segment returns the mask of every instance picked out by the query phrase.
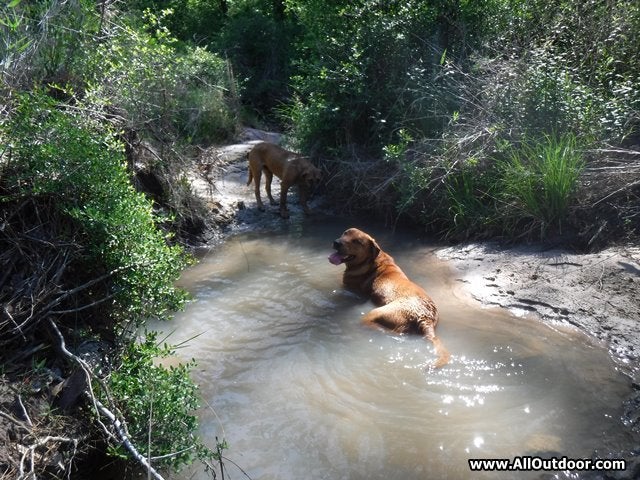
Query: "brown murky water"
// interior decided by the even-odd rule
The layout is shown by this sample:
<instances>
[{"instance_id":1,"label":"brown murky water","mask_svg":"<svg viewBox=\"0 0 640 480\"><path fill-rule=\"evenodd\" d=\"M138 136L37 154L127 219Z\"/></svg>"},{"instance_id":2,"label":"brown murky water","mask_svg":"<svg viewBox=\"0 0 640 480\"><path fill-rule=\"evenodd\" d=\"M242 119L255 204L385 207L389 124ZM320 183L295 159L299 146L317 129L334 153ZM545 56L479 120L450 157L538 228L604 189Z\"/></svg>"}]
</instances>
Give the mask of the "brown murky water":
<instances>
[{"instance_id":1,"label":"brown murky water","mask_svg":"<svg viewBox=\"0 0 640 480\"><path fill-rule=\"evenodd\" d=\"M171 324L154 325L166 331L175 330L169 340L174 344L191 339L178 353L185 359L195 358L199 364L193 375L210 407L201 411L202 434L213 446L215 437L226 438L231 448L224 453L256 480L343 479L399 479L539 478L541 473L481 474L469 472L468 458L509 458L531 455L589 458L594 454L629 450L631 440L621 422L622 402L631 391L630 381L617 371L606 350L575 331L548 327L533 319L518 318L504 311L480 308L458 294L447 267L432 255L433 248L404 235L320 216L310 221L284 223L267 233L240 234L207 254L199 264L184 274L181 282L196 298ZM327 262L333 240L348 226L357 226L370 232L414 281L423 285L440 307L441 321L437 331L452 354L452 363L435 372L427 368L434 357L432 345L415 336L395 336L361 326L358 319L372 305L340 287L343 268ZM230 478L247 478L228 462ZM211 478L187 471L173 478Z\"/></svg>"}]
</instances>

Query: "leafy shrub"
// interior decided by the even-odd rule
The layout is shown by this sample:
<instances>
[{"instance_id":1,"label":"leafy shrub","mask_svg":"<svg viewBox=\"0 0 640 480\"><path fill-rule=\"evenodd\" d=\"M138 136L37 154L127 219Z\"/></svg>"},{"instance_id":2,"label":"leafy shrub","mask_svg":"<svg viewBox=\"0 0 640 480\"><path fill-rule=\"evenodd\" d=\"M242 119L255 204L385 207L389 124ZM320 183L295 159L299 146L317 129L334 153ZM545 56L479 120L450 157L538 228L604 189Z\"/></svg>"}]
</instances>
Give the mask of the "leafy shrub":
<instances>
[{"instance_id":1,"label":"leafy shrub","mask_svg":"<svg viewBox=\"0 0 640 480\"><path fill-rule=\"evenodd\" d=\"M632 120L640 98L634 92L631 81L622 78L612 79L608 87L584 81L578 71L567 63L567 54L557 55L545 49L531 50L524 58L496 61L479 67L476 81L483 86L484 99L482 107L494 122L503 128L539 136L554 131L572 131L590 141L619 141L633 133L635 127Z\"/></svg>"},{"instance_id":2,"label":"leafy shrub","mask_svg":"<svg viewBox=\"0 0 640 480\"><path fill-rule=\"evenodd\" d=\"M117 142L114 134L103 124L58 105L51 99L39 93L21 95L17 107L10 120L4 125L0 136L6 140L10 149L11 163L6 169L3 187L9 192L3 200L8 201L32 196L49 195L55 198L59 209L78 223L82 227L81 237L89 255L87 259L88 271L94 271L101 266L109 275L114 304L113 315L116 320L140 322L150 316L162 317L181 306L186 296L172 284L188 261L181 248L169 246L163 233L157 229L150 201L134 190L126 169L122 146Z\"/></svg>"},{"instance_id":3,"label":"leafy shrub","mask_svg":"<svg viewBox=\"0 0 640 480\"><path fill-rule=\"evenodd\" d=\"M0 5L0 80L4 85L0 84L0 88L11 87L30 87L34 85L68 83L80 84L82 74L75 62L80 56L86 55L88 45L92 38L91 32L99 31L100 18L96 13L94 6L83 2L69 2L61 0L39 0L29 1L13 0Z\"/></svg>"},{"instance_id":4,"label":"leafy shrub","mask_svg":"<svg viewBox=\"0 0 640 480\"><path fill-rule=\"evenodd\" d=\"M109 377L107 382L112 394L117 400L118 407L127 419L128 432L138 449L151 457L164 457L153 462L154 465L170 466L176 469L183 465L191 463L195 458L209 456L206 449L199 439L194 435L197 429L197 419L193 412L199 407L198 390L189 377L189 372L195 365L194 361L175 366L165 367L157 363L162 359L176 354L170 346L157 344L157 333L148 332L141 343L131 343L123 354L121 366ZM121 456L125 453L122 447L118 446L111 452Z\"/></svg>"},{"instance_id":5,"label":"leafy shrub","mask_svg":"<svg viewBox=\"0 0 640 480\"><path fill-rule=\"evenodd\" d=\"M324 2L292 2L290 7L302 24L304 35L297 46L302 55L299 61L299 75L293 79L296 94L291 113L295 135L304 146L324 143L323 150L346 149L352 143L378 154L383 146L393 141L393 132L413 101L403 88L407 82L407 66L423 57L432 58L427 38L433 33L436 9L422 2L388 2L384 4L363 0L346 4L328 5Z\"/></svg>"},{"instance_id":6,"label":"leafy shrub","mask_svg":"<svg viewBox=\"0 0 640 480\"><path fill-rule=\"evenodd\" d=\"M182 49L163 24L164 19L170 12L165 11L157 14L147 11L145 15L145 30L124 23L110 33L109 41L98 43L95 54L86 59L85 71L89 81L87 92L88 101L100 104L107 102L126 114L127 126L143 136L160 138L169 143L180 137L186 140L198 141L207 143L227 138L235 132L236 121L235 108L235 85L225 61L204 49L191 47Z\"/></svg>"},{"instance_id":7,"label":"leafy shrub","mask_svg":"<svg viewBox=\"0 0 640 480\"><path fill-rule=\"evenodd\" d=\"M197 47L191 49L175 58L173 66L176 70L175 101L175 127L179 138L190 143L210 144L214 141L227 140L235 133L237 122L237 97L235 82L228 63L205 49Z\"/></svg>"},{"instance_id":8,"label":"leafy shrub","mask_svg":"<svg viewBox=\"0 0 640 480\"><path fill-rule=\"evenodd\" d=\"M253 114L271 121L274 117L274 110L288 100L290 92L289 82L291 74L295 69L293 62L298 27L294 18L282 16L277 10L277 2L246 1L235 3L230 10L225 25L211 45L216 51L223 52L233 65L241 84L241 94L243 106Z\"/></svg>"}]
</instances>

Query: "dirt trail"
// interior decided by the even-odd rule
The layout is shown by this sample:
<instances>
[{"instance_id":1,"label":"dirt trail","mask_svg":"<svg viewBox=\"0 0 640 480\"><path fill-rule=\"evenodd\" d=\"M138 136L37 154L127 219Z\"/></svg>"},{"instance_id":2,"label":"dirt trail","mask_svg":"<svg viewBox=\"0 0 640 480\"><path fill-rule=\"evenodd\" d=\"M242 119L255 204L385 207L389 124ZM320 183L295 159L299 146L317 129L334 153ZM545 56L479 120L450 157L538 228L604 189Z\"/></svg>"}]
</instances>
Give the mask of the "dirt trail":
<instances>
[{"instance_id":1,"label":"dirt trail","mask_svg":"<svg viewBox=\"0 0 640 480\"><path fill-rule=\"evenodd\" d=\"M193 172L188 175L193 191L202 198L212 212L214 223L228 227L222 232L212 232L211 243L223 239L226 233L271 228L281 225L282 220L279 215L279 206L270 206L264 189L264 179L260 188L263 202L265 202L266 212L257 210L253 184L247 187L248 173L247 154L255 144L265 141L276 143L282 143L280 134L245 128L240 138L241 143L208 148L201 153L198 164L209 168L210 175ZM289 189L288 198L288 207L292 215L292 221L304 215L299 204L297 188ZM324 209L322 197L313 196L308 203L311 209L317 212ZM274 175L272 189L275 198L279 198L280 180Z\"/></svg>"}]
</instances>

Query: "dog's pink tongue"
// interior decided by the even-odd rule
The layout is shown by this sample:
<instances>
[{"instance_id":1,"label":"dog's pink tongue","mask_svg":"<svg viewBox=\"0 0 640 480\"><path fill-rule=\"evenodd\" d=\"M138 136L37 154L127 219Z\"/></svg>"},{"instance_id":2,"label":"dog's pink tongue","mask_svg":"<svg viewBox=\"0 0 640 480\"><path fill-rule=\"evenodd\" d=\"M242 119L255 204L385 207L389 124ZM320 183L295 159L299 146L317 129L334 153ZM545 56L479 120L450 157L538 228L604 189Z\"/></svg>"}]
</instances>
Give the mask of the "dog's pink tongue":
<instances>
[{"instance_id":1,"label":"dog's pink tongue","mask_svg":"<svg viewBox=\"0 0 640 480\"><path fill-rule=\"evenodd\" d=\"M333 252L328 258L328 259L331 263L335 265L340 265L342 262L343 264L343 259L341 255L336 252Z\"/></svg>"}]
</instances>

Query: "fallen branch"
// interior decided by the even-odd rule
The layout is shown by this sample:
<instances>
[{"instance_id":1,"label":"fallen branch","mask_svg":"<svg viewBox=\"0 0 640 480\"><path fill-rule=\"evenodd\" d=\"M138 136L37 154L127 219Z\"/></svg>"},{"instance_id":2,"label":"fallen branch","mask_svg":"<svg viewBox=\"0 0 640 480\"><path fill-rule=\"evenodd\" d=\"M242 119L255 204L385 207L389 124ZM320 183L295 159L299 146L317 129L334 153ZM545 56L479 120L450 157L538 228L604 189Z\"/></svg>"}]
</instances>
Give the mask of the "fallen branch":
<instances>
[{"instance_id":1,"label":"fallen branch","mask_svg":"<svg viewBox=\"0 0 640 480\"><path fill-rule=\"evenodd\" d=\"M626 190L630 190L635 187L639 185L640 185L640 180L626 185L610 193L604 197L598 200L591 205L592 208L604 201L612 197L621 192Z\"/></svg>"},{"instance_id":2,"label":"fallen branch","mask_svg":"<svg viewBox=\"0 0 640 480\"><path fill-rule=\"evenodd\" d=\"M89 366L86 362L69 351L66 347L66 343L62 334L53 320L49 319L49 324L59 340L59 347L62 353L68 358L80 366L87 377L87 381L88 389L83 392L86 397L91 401L100 414L107 418L116 432L120 443L128 450L131 455L148 473L151 476L157 480L164 480L164 478L154 469L143 455L139 453L134 444L132 443L126 430L126 425L124 421L120 419L95 397L90 387L92 378L95 378Z\"/></svg>"}]
</instances>

